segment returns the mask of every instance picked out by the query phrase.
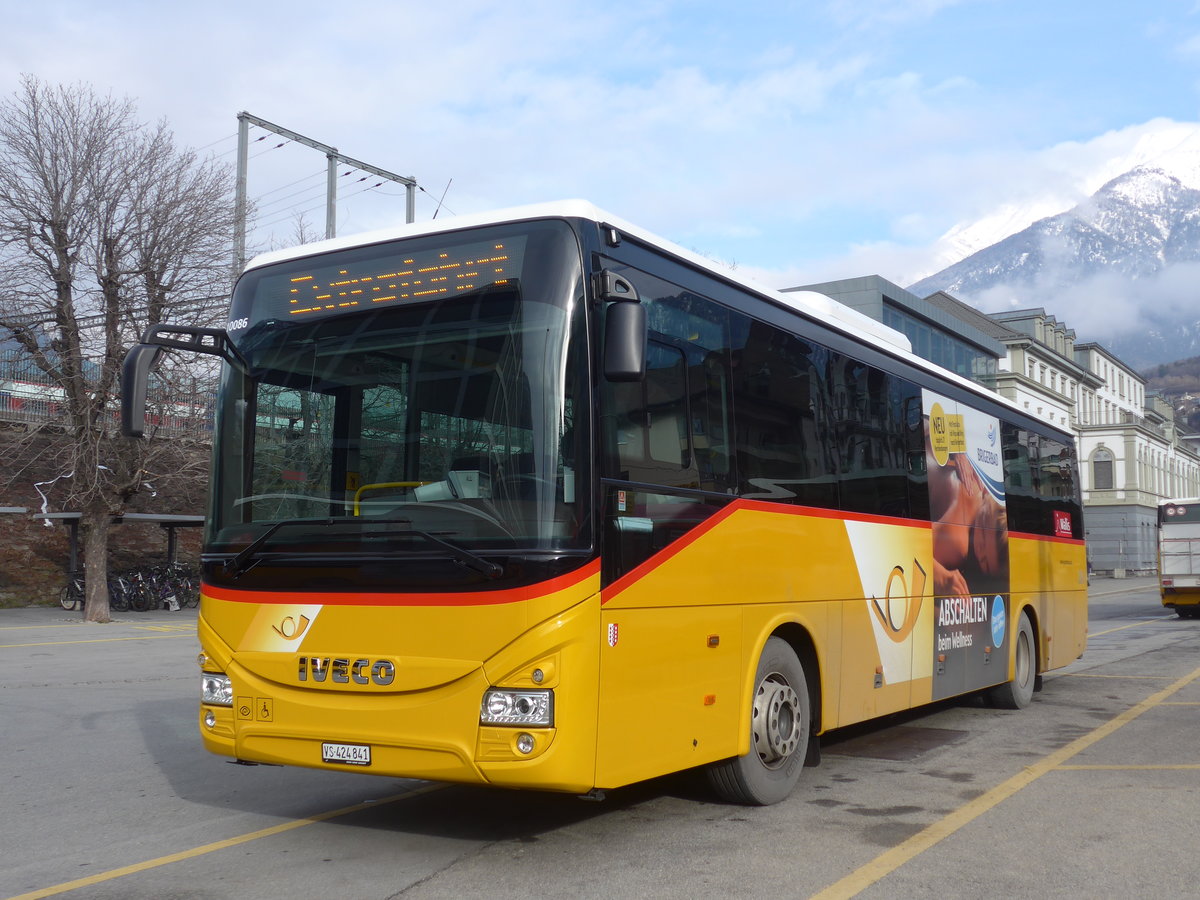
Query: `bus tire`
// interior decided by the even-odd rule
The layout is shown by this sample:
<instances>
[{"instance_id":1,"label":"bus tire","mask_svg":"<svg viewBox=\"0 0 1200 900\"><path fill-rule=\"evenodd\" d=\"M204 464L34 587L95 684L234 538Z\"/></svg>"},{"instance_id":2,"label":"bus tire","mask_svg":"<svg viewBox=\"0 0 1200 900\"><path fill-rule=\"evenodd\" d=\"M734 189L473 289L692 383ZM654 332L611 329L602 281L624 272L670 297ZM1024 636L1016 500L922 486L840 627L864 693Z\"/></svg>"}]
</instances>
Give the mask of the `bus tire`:
<instances>
[{"instance_id":1,"label":"bus tire","mask_svg":"<svg viewBox=\"0 0 1200 900\"><path fill-rule=\"evenodd\" d=\"M1014 638L1014 673L1011 681L993 688L987 694L988 702L994 707L1008 709L1023 709L1031 703L1037 679L1037 655L1032 626L1027 613L1023 611Z\"/></svg>"},{"instance_id":2,"label":"bus tire","mask_svg":"<svg viewBox=\"0 0 1200 900\"><path fill-rule=\"evenodd\" d=\"M810 737L811 723L811 705L804 668L792 647L783 639L773 636L768 639L757 666L750 724L751 747L749 754L712 764L707 769L708 782L722 800L748 805L770 805L783 800L791 793L803 770Z\"/></svg>"}]
</instances>

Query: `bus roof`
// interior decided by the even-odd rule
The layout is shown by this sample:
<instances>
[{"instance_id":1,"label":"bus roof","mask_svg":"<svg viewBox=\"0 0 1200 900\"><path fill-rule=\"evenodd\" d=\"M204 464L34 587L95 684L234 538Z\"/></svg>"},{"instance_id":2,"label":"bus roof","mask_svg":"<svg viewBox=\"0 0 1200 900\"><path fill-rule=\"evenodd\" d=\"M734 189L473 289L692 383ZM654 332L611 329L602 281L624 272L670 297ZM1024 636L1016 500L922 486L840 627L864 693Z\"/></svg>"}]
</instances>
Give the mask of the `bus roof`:
<instances>
[{"instance_id":1,"label":"bus roof","mask_svg":"<svg viewBox=\"0 0 1200 900\"><path fill-rule=\"evenodd\" d=\"M760 284L730 268L686 249L607 212L585 200L564 200L409 224L322 241L259 255L247 263L246 270L300 257L403 238L499 223L544 218L580 218L616 228L621 233L658 247L691 263L802 313L841 323L850 331L861 337L864 332L894 347L910 352L912 346L903 334L822 294L811 292L792 292L785 294Z\"/></svg>"},{"instance_id":2,"label":"bus roof","mask_svg":"<svg viewBox=\"0 0 1200 900\"><path fill-rule=\"evenodd\" d=\"M623 235L649 244L721 279L735 284L778 305L844 332L856 339L904 360L958 386L1026 416L1030 414L1005 397L913 353L910 342L904 334L823 294L811 291L782 292L764 285L725 265L702 256L609 213L585 200L574 199L535 204L406 224L324 240L290 248L262 253L248 262L246 270L313 255L405 238L517 221L550 218L580 218L614 228ZM1045 423L1058 432L1068 433L1065 429L1052 423Z\"/></svg>"}]
</instances>

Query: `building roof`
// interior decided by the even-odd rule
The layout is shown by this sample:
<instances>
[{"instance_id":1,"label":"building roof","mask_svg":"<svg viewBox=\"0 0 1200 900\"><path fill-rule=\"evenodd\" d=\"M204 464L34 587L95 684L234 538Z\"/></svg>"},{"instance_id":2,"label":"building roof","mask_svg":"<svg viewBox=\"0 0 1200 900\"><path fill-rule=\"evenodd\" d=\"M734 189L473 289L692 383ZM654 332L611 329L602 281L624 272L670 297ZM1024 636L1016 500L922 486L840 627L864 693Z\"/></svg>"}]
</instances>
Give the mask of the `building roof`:
<instances>
[{"instance_id":1,"label":"building roof","mask_svg":"<svg viewBox=\"0 0 1200 900\"><path fill-rule=\"evenodd\" d=\"M1014 330L991 316L980 311L943 291L939 291L924 298L925 302L946 312L963 322L973 326L985 334L1003 343L1028 336Z\"/></svg>"},{"instance_id":2,"label":"building roof","mask_svg":"<svg viewBox=\"0 0 1200 900\"><path fill-rule=\"evenodd\" d=\"M976 325L974 319L968 320L954 310L920 297L877 274L784 289L785 293L792 291L817 291L882 321L884 302L957 338L996 358L1005 356L1005 348L994 336Z\"/></svg>"}]
</instances>

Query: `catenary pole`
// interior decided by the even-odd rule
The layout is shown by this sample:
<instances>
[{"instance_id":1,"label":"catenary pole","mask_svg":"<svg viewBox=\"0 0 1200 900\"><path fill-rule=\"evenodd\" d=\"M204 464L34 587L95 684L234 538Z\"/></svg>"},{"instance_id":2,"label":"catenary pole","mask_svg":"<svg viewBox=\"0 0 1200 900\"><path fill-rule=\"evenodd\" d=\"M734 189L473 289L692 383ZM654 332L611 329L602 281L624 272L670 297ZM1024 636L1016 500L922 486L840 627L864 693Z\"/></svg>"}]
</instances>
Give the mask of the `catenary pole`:
<instances>
[{"instance_id":1,"label":"catenary pole","mask_svg":"<svg viewBox=\"0 0 1200 900\"><path fill-rule=\"evenodd\" d=\"M236 277L245 266L248 200L246 192L248 160L248 128L253 125L323 153L327 159L326 238L336 237L336 216L337 168L339 163L406 186L406 223L415 222L415 196L418 182L411 176L402 176L339 153L336 148L244 111L238 114L239 130L237 195L235 200L236 226L234 264Z\"/></svg>"}]
</instances>

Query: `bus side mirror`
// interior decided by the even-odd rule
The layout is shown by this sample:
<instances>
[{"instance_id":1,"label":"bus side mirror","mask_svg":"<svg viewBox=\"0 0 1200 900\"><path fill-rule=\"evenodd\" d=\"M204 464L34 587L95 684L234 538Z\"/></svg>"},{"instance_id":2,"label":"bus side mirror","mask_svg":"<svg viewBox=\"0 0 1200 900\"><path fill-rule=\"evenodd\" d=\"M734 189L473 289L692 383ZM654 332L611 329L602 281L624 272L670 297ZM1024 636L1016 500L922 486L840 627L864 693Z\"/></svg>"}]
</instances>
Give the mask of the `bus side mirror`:
<instances>
[{"instance_id":1,"label":"bus side mirror","mask_svg":"<svg viewBox=\"0 0 1200 900\"><path fill-rule=\"evenodd\" d=\"M609 382L642 381L646 375L647 316L636 290L628 280L606 270L599 275L600 288L598 292L601 300L611 301L606 311L603 356L604 375Z\"/></svg>"},{"instance_id":2,"label":"bus side mirror","mask_svg":"<svg viewBox=\"0 0 1200 900\"><path fill-rule=\"evenodd\" d=\"M127 437L136 438L143 437L149 377L150 371L162 350L162 346L140 343L130 349L123 362L122 375L121 408L121 433Z\"/></svg>"},{"instance_id":3,"label":"bus side mirror","mask_svg":"<svg viewBox=\"0 0 1200 900\"><path fill-rule=\"evenodd\" d=\"M121 431L124 436L134 438L143 436L146 405L150 370L165 347L219 356L233 367L244 373L249 372L249 364L223 329L161 323L148 326L142 337L141 342L130 349L125 358L122 369Z\"/></svg>"}]
</instances>

